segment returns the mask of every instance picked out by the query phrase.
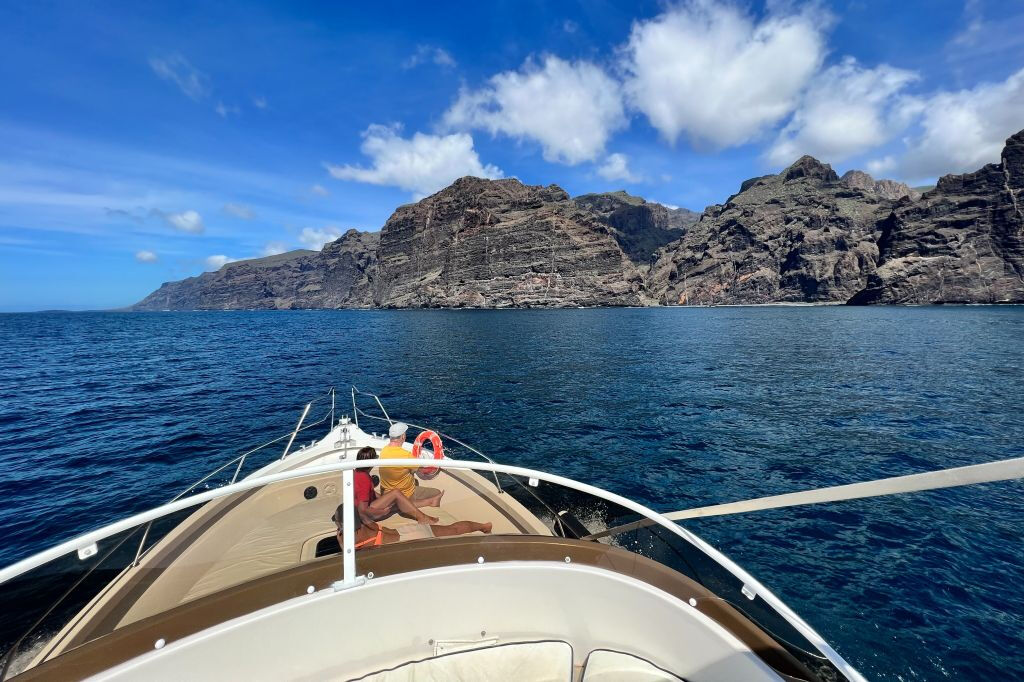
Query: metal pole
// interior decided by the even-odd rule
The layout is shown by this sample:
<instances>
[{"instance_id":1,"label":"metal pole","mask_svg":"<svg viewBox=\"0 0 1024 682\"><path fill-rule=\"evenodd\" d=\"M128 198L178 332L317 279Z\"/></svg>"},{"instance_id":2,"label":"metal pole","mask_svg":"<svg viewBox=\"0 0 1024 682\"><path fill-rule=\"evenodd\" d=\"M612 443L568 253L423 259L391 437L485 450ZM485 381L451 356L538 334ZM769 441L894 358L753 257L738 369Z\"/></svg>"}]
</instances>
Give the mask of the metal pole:
<instances>
[{"instance_id":1,"label":"metal pole","mask_svg":"<svg viewBox=\"0 0 1024 682\"><path fill-rule=\"evenodd\" d=\"M333 386L331 389L331 396L332 400L331 409L331 419L329 425L328 434L332 431L335 425L335 389Z\"/></svg>"},{"instance_id":2,"label":"metal pole","mask_svg":"<svg viewBox=\"0 0 1024 682\"><path fill-rule=\"evenodd\" d=\"M293 442L299 431L306 416L311 408L312 402L306 404L306 406L285 448L281 458L283 460L287 455Z\"/></svg>"},{"instance_id":3,"label":"metal pole","mask_svg":"<svg viewBox=\"0 0 1024 682\"><path fill-rule=\"evenodd\" d=\"M342 472L342 498L343 502L342 517L343 526L342 533L343 572L342 576L343 584L349 585L355 582L356 572L355 559L354 512L354 472L350 468Z\"/></svg>"}]
</instances>

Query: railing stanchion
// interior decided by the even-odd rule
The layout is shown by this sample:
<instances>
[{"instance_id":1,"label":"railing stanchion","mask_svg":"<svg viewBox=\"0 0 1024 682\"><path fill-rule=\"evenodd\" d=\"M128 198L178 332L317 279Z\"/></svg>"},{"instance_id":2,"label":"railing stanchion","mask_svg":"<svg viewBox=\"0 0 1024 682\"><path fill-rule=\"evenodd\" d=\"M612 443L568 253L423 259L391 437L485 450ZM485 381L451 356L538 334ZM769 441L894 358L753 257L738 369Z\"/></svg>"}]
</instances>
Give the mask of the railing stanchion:
<instances>
[{"instance_id":1,"label":"railing stanchion","mask_svg":"<svg viewBox=\"0 0 1024 682\"><path fill-rule=\"evenodd\" d=\"M301 427L303 422L311 407L312 403L310 401L306 406L287 444L281 457L282 461L287 456L291 446Z\"/></svg>"}]
</instances>

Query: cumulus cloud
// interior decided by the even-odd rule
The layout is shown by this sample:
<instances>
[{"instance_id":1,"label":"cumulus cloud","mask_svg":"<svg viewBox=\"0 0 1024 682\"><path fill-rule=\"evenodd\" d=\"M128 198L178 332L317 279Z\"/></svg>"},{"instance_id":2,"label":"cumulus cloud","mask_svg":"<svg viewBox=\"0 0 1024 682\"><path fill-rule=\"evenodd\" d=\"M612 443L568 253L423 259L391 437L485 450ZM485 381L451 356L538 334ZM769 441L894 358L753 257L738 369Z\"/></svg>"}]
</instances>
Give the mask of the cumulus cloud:
<instances>
[{"instance_id":1,"label":"cumulus cloud","mask_svg":"<svg viewBox=\"0 0 1024 682\"><path fill-rule=\"evenodd\" d=\"M601 177L611 181L619 180L632 183L640 182L642 178L631 171L628 166L628 159L626 155L621 153L613 153L607 157L602 165L598 167L597 172Z\"/></svg>"},{"instance_id":2,"label":"cumulus cloud","mask_svg":"<svg viewBox=\"0 0 1024 682\"><path fill-rule=\"evenodd\" d=\"M173 228L180 231L194 234L198 234L203 232L205 228L200 214L194 210L187 210L179 213L165 212L158 209L154 209L150 212L160 217L169 225Z\"/></svg>"},{"instance_id":3,"label":"cumulus cloud","mask_svg":"<svg viewBox=\"0 0 1024 682\"><path fill-rule=\"evenodd\" d=\"M167 56L150 58L149 63L154 72L162 79L174 83L187 96L194 100L198 101L209 95L210 91L209 80L206 75L194 67L181 54L172 54Z\"/></svg>"},{"instance_id":4,"label":"cumulus cloud","mask_svg":"<svg viewBox=\"0 0 1024 682\"><path fill-rule=\"evenodd\" d=\"M324 197L328 196L330 193L326 188L319 184L314 184L310 189L311 193L317 196Z\"/></svg>"},{"instance_id":5,"label":"cumulus cloud","mask_svg":"<svg viewBox=\"0 0 1024 682\"><path fill-rule=\"evenodd\" d=\"M801 98L799 107L765 155L771 163L778 166L787 166L805 153L828 162L837 162L887 142L907 125L906 108L900 104L899 92L918 78L915 73L883 64L874 68L863 68L851 56L815 75Z\"/></svg>"},{"instance_id":6,"label":"cumulus cloud","mask_svg":"<svg viewBox=\"0 0 1024 682\"><path fill-rule=\"evenodd\" d=\"M228 202L223 206L223 210L227 213L244 220L252 220L255 216L254 212L248 206L241 204Z\"/></svg>"},{"instance_id":7,"label":"cumulus cloud","mask_svg":"<svg viewBox=\"0 0 1024 682\"><path fill-rule=\"evenodd\" d=\"M906 152L894 164L901 176L913 180L929 179L944 174L974 171L986 163L998 162L1006 139L1024 126L1024 68L1000 82L980 84L972 88L953 92L941 91L922 97L905 97L901 104L905 115L916 117L917 125L912 133L905 138Z\"/></svg>"},{"instance_id":8,"label":"cumulus cloud","mask_svg":"<svg viewBox=\"0 0 1024 682\"><path fill-rule=\"evenodd\" d=\"M400 126L371 125L363 134L362 152L372 159L372 167L324 164L334 178L373 184L395 186L411 192L418 197L426 196L446 186L458 178L467 175L489 178L500 178L504 173L495 166L482 164L473 146L473 139L469 134L429 135L417 132L410 138L400 137Z\"/></svg>"},{"instance_id":9,"label":"cumulus cloud","mask_svg":"<svg viewBox=\"0 0 1024 682\"><path fill-rule=\"evenodd\" d=\"M666 140L673 142L684 132L694 142L724 147L748 142L792 112L805 85L821 65L826 51L824 35L828 19L813 11L784 15L771 15L758 22L733 5L694 1L676 7L650 20L635 22L621 58L626 75L625 87L630 103L645 115Z\"/></svg>"},{"instance_id":10,"label":"cumulus cloud","mask_svg":"<svg viewBox=\"0 0 1024 682\"><path fill-rule=\"evenodd\" d=\"M545 160L573 165L585 161L593 161L601 155L611 134L627 125L619 84L596 65L588 61L569 62L554 56L546 56L541 64L529 59L520 70L503 72L491 77L485 86L476 90L463 88L456 101L444 115L444 125L451 129L483 129L494 135L503 134L521 140L532 140L540 143Z\"/></svg>"},{"instance_id":11,"label":"cumulus cloud","mask_svg":"<svg viewBox=\"0 0 1024 682\"><path fill-rule=\"evenodd\" d=\"M284 253L288 250L287 245L282 242L277 241L273 241L266 244L262 252L262 256L270 256Z\"/></svg>"},{"instance_id":12,"label":"cumulus cloud","mask_svg":"<svg viewBox=\"0 0 1024 682\"><path fill-rule=\"evenodd\" d=\"M157 254L151 251L146 250L142 250L135 253L135 258L138 262L145 263L151 263L156 262L158 258Z\"/></svg>"},{"instance_id":13,"label":"cumulus cloud","mask_svg":"<svg viewBox=\"0 0 1024 682\"><path fill-rule=\"evenodd\" d=\"M256 96L252 98L252 105L258 109L266 109L268 105L267 99L262 96Z\"/></svg>"},{"instance_id":14,"label":"cumulus cloud","mask_svg":"<svg viewBox=\"0 0 1024 682\"><path fill-rule=\"evenodd\" d=\"M229 257L221 254L222 255L211 255L205 259L205 265L207 270L212 271L218 270L226 264L237 261L238 259Z\"/></svg>"},{"instance_id":15,"label":"cumulus cloud","mask_svg":"<svg viewBox=\"0 0 1024 682\"><path fill-rule=\"evenodd\" d=\"M402 63L402 69L410 69L425 63L429 62L445 68L450 68L456 65L455 59L445 50L439 47L427 45L419 45L414 53Z\"/></svg>"},{"instance_id":16,"label":"cumulus cloud","mask_svg":"<svg viewBox=\"0 0 1024 682\"><path fill-rule=\"evenodd\" d=\"M320 229L307 227L303 229L299 236L299 240L306 248L319 251L328 243L336 240L342 236L342 232L337 228L333 227L327 227Z\"/></svg>"}]
</instances>

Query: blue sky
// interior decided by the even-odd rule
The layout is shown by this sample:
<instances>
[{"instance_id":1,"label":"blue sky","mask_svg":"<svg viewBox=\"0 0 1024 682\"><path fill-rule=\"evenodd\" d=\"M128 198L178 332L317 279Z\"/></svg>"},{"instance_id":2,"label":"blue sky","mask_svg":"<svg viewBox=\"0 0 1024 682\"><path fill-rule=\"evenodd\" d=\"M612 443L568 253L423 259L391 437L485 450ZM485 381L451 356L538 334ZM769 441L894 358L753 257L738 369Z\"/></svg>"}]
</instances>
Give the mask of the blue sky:
<instances>
[{"instance_id":1,"label":"blue sky","mask_svg":"<svg viewBox=\"0 0 1024 682\"><path fill-rule=\"evenodd\" d=\"M1003 138L1024 127L1024 3L977 0L890 3L852 0L815 4L788 2L590 2L316 3L3 3L0 15L0 310L107 308L134 303L165 281L194 275L226 261L304 247L313 248L350 228L378 231L396 206L429 194L464 174L518 178L530 184L558 183L572 194L617 189L696 210L725 199L748 177L776 171L808 152L842 172L853 167L917 184L997 160Z\"/></svg>"}]
</instances>

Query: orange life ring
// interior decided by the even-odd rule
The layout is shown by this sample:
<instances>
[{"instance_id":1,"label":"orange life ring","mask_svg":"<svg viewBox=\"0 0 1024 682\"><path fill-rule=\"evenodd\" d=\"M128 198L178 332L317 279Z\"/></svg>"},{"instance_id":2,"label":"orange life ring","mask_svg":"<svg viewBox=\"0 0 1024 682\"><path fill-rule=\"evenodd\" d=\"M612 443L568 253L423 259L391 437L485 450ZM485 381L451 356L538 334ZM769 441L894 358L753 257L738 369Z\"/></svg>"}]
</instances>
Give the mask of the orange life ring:
<instances>
[{"instance_id":1,"label":"orange life ring","mask_svg":"<svg viewBox=\"0 0 1024 682\"><path fill-rule=\"evenodd\" d=\"M426 430L417 435L413 443L412 450L413 457L418 458L439 460L443 458L443 451L442 442L438 434L430 430ZM415 474L420 478L426 480L434 479L440 471L440 467L420 467ZM433 451L432 455L423 451L422 445L426 440L430 441Z\"/></svg>"}]
</instances>

